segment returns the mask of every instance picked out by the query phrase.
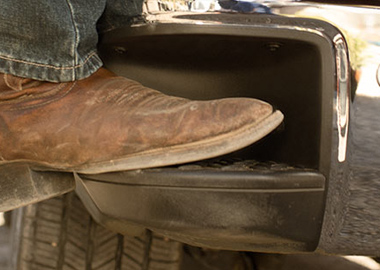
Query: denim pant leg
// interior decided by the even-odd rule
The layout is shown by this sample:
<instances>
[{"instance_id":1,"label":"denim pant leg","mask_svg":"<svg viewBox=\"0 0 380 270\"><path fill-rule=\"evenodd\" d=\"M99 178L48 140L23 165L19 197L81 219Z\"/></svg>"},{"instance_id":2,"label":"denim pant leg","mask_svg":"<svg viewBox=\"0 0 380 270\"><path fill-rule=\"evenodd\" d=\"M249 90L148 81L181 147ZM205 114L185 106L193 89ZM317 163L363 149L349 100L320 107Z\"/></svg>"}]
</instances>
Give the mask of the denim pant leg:
<instances>
[{"instance_id":1,"label":"denim pant leg","mask_svg":"<svg viewBox=\"0 0 380 270\"><path fill-rule=\"evenodd\" d=\"M0 72L40 80L58 82L72 81L86 78L102 66L102 62L97 54L98 30L107 31L130 23L134 18L141 16L143 0L17 0L0 0ZM101 19L97 25L100 16Z\"/></svg>"},{"instance_id":2,"label":"denim pant leg","mask_svg":"<svg viewBox=\"0 0 380 270\"><path fill-rule=\"evenodd\" d=\"M0 0L0 72L13 74L22 77L58 82L78 80L89 76L103 64L95 51L98 40L98 35L96 27L96 23L103 13L106 5L106 0Z\"/></svg>"}]
</instances>

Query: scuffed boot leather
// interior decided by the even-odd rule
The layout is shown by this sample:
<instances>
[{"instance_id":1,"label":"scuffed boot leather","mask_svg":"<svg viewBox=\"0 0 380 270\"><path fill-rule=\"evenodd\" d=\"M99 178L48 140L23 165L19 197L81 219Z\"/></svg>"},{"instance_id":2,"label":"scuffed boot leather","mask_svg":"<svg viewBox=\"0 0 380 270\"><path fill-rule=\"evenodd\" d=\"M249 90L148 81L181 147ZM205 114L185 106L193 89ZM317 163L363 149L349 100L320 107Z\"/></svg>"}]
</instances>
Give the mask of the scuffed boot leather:
<instances>
[{"instance_id":1,"label":"scuffed boot leather","mask_svg":"<svg viewBox=\"0 0 380 270\"><path fill-rule=\"evenodd\" d=\"M147 88L136 82L117 76L105 69L101 69L87 79L66 83L49 83L20 78L0 73L0 154L1 162L27 162L35 166L49 170L77 171L83 173L96 173L170 165L214 157L242 148L258 140L273 130L281 123L283 116L279 111L273 112L271 105L254 99L240 98L209 101L192 101L182 98L168 96L154 90Z\"/></svg>"}]
</instances>

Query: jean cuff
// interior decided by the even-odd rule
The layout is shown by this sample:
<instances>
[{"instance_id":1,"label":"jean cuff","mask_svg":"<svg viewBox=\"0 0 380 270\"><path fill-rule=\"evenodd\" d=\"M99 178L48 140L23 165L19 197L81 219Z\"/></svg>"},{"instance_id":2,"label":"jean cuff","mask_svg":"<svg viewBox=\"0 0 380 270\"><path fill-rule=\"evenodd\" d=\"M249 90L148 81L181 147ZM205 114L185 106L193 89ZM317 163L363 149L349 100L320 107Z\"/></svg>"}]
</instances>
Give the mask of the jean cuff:
<instances>
[{"instance_id":1,"label":"jean cuff","mask_svg":"<svg viewBox=\"0 0 380 270\"><path fill-rule=\"evenodd\" d=\"M79 80L88 77L96 71L103 65L102 61L96 52L91 52L85 59L82 63L75 66L68 67L64 67L42 64L35 62L25 61L20 59L16 59L6 56L0 54L0 72L10 74L21 77L34 79L43 81L58 82L65 82Z\"/></svg>"}]
</instances>

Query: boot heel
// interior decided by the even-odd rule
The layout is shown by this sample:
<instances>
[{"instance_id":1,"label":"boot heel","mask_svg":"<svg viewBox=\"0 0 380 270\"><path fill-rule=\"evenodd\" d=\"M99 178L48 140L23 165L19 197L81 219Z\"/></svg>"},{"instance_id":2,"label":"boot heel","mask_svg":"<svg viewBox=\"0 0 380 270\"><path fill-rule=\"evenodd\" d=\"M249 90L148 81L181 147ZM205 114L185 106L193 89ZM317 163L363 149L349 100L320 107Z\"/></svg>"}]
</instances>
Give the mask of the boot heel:
<instances>
[{"instance_id":1,"label":"boot heel","mask_svg":"<svg viewBox=\"0 0 380 270\"><path fill-rule=\"evenodd\" d=\"M72 173L58 172L48 172L34 171L27 163L8 163L0 165L0 212L8 211L29 204L38 202L74 190L75 186L74 178Z\"/></svg>"}]
</instances>

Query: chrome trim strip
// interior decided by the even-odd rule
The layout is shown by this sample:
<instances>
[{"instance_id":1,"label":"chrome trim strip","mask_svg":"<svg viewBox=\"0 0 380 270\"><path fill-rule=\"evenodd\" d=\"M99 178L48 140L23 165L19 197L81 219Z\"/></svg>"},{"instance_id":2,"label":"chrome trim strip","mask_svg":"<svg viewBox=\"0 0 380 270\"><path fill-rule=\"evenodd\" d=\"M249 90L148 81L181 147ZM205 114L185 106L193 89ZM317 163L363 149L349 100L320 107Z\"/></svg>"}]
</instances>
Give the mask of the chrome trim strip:
<instances>
[{"instance_id":1,"label":"chrome trim strip","mask_svg":"<svg viewBox=\"0 0 380 270\"><path fill-rule=\"evenodd\" d=\"M336 120L338 131L338 162L344 162L346 159L348 136L349 117L350 95L350 86L348 78L349 78L349 67L348 50L344 39L341 35L337 35L334 39L334 43L336 52L336 57L337 87L335 99Z\"/></svg>"}]
</instances>

